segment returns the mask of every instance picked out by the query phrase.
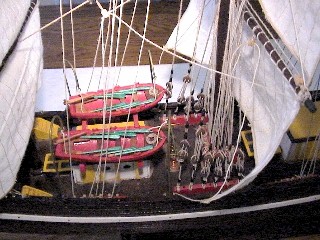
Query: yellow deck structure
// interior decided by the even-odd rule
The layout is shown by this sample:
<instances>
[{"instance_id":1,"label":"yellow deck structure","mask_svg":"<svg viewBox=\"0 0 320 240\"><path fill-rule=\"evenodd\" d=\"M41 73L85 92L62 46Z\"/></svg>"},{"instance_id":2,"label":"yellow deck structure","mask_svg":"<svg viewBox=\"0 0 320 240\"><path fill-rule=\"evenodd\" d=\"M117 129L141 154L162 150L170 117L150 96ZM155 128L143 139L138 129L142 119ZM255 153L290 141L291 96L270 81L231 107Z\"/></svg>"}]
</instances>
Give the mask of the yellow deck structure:
<instances>
[{"instance_id":1,"label":"yellow deck structure","mask_svg":"<svg viewBox=\"0 0 320 240\"><path fill-rule=\"evenodd\" d=\"M243 143L245 147L247 154L249 157L253 157L254 156L253 143L252 134L251 130L243 130L242 132L241 130L241 135Z\"/></svg>"},{"instance_id":2,"label":"yellow deck structure","mask_svg":"<svg viewBox=\"0 0 320 240\"><path fill-rule=\"evenodd\" d=\"M245 147L248 157L253 157L254 155L253 141L252 132L251 130L242 130L241 133L242 141ZM281 149L282 148L278 147L276 153L277 154L281 153Z\"/></svg>"},{"instance_id":3,"label":"yellow deck structure","mask_svg":"<svg viewBox=\"0 0 320 240\"><path fill-rule=\"evenodd\" d=\"M62 160L58 159L55 160L56 166L55 165L50 153L46 153L43 166L43 170L41 170L45 173L55 173L57 169L58 172L70 172L71 170L70 165L70 161L67 159Z\"/></svg>"},{"instance_id":4,"label":"yellow deck structure","mask_svg":"<svg viewBox=\"0 0 320 240\"><path fill-rule=\"evenodd\" d=\"M35 136L37 140L45 140L50 138L50 134L51 122L46 120L42 118L36 117L38 118L35 118L33 131ZM52 134L51 138L53 139L58 137L58 132L60 128L59 125L55 124L52 124L51 134Z\"/></svg>"},{"instance_id":5,"label":"yellow deck structure","mask_svg":"<svg viewBox=\"0 0 320 240\"><path fill-rule=\"evenodd\" d=\"M127 122L112 123L106 124L101 124L87 125L86 128L89 129L102 129L103 127L105 128L120 127L124 127L129 126L127 127L132 127L134 126L134 122L132 121ZM138 121L139 126L145 126L145 122L143 121ZM82 130L82 126L80 125L76 127L76 130Z\"/></svg>"},{"instance_id":6,"label":"yellow deck structure","mask_svg":"<svg viewBox=\"0 0 320 240\"><path fill-rule=\"evenodd\" d=\"M21 193L23 197L53 197L53 195L47 192L30 186L26 185L25 184L22 188Z\"/></svg>"},{"instance_id":7,"label":"yellow deck structure","mask_svg":"<svg viewBox=\"0 0 320 240\"><path fill-rule=\"evenodd\" d=\"M106 163L106 165L102 164L101 171L97 171L98 167L98 164L86 164L85 172L81 172L79 165L75 165L72 167L74 176L75 182L79 184L86 184L96 182L103 182L101 181L110 182L119 182L125 180L139 179L151 177L152 172L151 165L150 161L146 160L140 167L138 162L125 162L121 163L117 172L118 164L116 163Z\"/></svg>"},{"instance_id":8,"label":"yellow deck structure","mask_svg":"<svg viewBox=\"0 0 320 240\"><path fill-rule=\"evenodd\" d=\"M284 159L288 161L301 160L310 160L314 158L320 158L320 150L316 151L320 144L319 140L320 128L320 100L315 103L318 110L314 113L312 113L304 106L301 107L299 112L295 119L284 136L282 140L281 145L283 151L283 155Z\"/></svg>"}]
</instances>

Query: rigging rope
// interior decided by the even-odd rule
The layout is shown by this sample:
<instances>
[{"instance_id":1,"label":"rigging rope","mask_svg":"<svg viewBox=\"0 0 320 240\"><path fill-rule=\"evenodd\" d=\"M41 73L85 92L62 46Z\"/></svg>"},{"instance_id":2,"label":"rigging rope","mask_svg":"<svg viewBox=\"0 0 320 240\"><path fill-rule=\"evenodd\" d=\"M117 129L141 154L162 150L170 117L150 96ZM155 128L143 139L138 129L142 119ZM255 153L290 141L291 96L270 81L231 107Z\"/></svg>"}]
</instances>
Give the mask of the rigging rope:
<instances>
[{"instance_id":1,"label":"rigging rope","mask_svg":"<svg viewBox=\"0 0 320 240\"><path fill-rule=\"evenodd\" d=\"M52 25L58 21L61 20L72 12L76 11L77 10L85 5L91 1L89 0L87 0L85 1L76 7L69 11L65 13L64 14L60 13L60 17L57 18L52 21L39 29L34 32L26 37L20 40L21 41L23 41L27 39L37 33L43 30ZM60 3L61 5L61 0Z\"/></svg>"},{"instance_id":2,"label":"rigging rope","mask_svg":"<svg viewBox=\"0 0 320 240\"><path fill-rule=\"evenodd\" d=\"M226 117L230 115L230 119L233 118L233 98L230 93L226 94L231 90L231 81L227 81L222 75L221 85L219 91L217 107L223 110L221 111L216 110L214 126L226 126L226 123L229 123L228 127L232 126L233 122ZM224 182L216 193L211 197L203 200L193 199L178 193L173 193L186 199L191 201L205 203L209 203L219 198L220 194L222 190L226 184L231 171L233 161L235 158L239 144L241 135L241 131L243 127L245 122L246 117L244 114L242 121L238 134L235 148L231 148L230 155L226 161L230 161L228 166L225 162L225 173ZM225 56L223 60L223 70L229 74L234 72L235 68L232 64L237 64L238 60L240 56L235 59L235 53L243 46L238 43L232 40L236 35L237 28L234 28L231 32L227 37L227 41L228 47L226 50ZM232 139L232 132L225 132L225 130L213 129L218 136L216 142L216 143L213 147L216 149L224 149ZM233 8L235 7L231 1L230 4L230 14L237 13L236 16L231 15L229 16L230 22L236 22L232 19L240 19L239 16L242 12L244 5L240 5L240 6L240 10L236 13L235 10L239 9L239 8ZM255 42L254 46L258 49L258 61L256 61L256 67L253 75L251 84L251 88L253 88L255 81L261 55L260 50L257 44ZM223 140L222 136L227 135L229 139L228 141ZM216 161L217 167L222 167L220 163ZM240 24L239 29L242 28ZM227 98L227 100L223 99Z\"/></svg>"},{"instance_id":3,"label":"rigging rope","mask_svg":"<svg viewBox=\"0 0 320 240\"><path fill-rule=\"evenodd\" d=\"M301 67L302 77L304 86L306 87L306 82L304 70L302 60L300 45L299 41L297 28L295 16L293 12L292 2L293 1L289 0L291 13L293 22L294 31L295 31L297 47L299 56L298 55Z\"/></svg>"},{"instance_id":4,"label":"rigging rope","mask_svg":"<svg viewBox=\"0 0 320 240\"><path fill-rule=\"evenodd\" d=\"M64 84L65 82L65 96L67 100L67 80L65 71L66 69L65 49L64 28L64 24L62 16L60 19L61 19L60 25L61 27L61 36L62 54L62 58L64 78L65 79ZM68 137L70 137L70 133L69 116L68 106L66 103L66 113L67 125L67 129ZM71 170L70 177L72 192L73 197L75 197L74 184L73 172ZM68 144L69 158L69 162L71 169L72 167L71 146L71 145L72 144ZM64 15L63 14L63 11L62 0L60 0L60 16Z\"/></svg>"},{"instance_id":5,"label":"rigging rope","mask_svg":"<svg viewBox=\"0 0 320 240\"><path fill-rule=\"evenodd\" d=\"M212 135L217 132L212 142L215 142L214 146L224 147L228 145L232 142L232 129L226 130L217 128L217 126L226 125L233 126L233 116L230 117L234 110L233 97L229 94L232 89L232 84L233 80L237 80L246 81L233 77L232 73L235 68L231 69L231 65L225 65L221 73L223 79L222 84L219 90L217 106L220 106L221 111L216 110L215 119L211 119L213 122L211 131ZM109 12L104 9L102 14L104 19L108 16L110 24L110 16L112 16L111 36L110 41L110 49L108 63L108 68L112 67L113 47L113 38L115 30L115 20L118 19L118 36L116 44L115 62L115 66L117 65L119 42L121 30L120 29L122 24L129 28L129 32L125 49L126 49L131 31L138 35L142 39L138 61L138 66L140 65L141 57L145 41L159 48L164 52L169 52L174 57L182 58L180 56L176 56L175 50L173 54L165 48L161 48L146 38L146 32L148 21L150 2L149 0L147 10L143 35L141 35L132 28L133 16L132 21L130 26L122 20L122 7L126 2L121 1L120 18L115 10L119 7L118 2L119 1L113 0L113 8ZM214 112L214 97L215 87L214 83L207 81L208 91L211 91L211 100L208 99L205 105L208 106L208 110L212 113ZM103 40L104 37L103 32L103 23L100 33L99 41L101 36L102 41L103 69L105 64L104 59L108 44L110 25L109 27L106 41ZM236 56L235 54L242 46L238 46L235 51L230 51L226 54L224 61L229 61L237 64L240 54ZM192 60L188 62L206 69L211 73L211 80L213 79L214 73L218 72L211 66L211 68L203 65L203 63L196 63L193 58ZM104 87L103 127L106 123L106 112L105 108L106 104L106 94L105 94L107 83L109 78L106 79ZM236 40L234 43L230 43L235 39L236 35L235 30L232 36L231 32L227 40L230 44L232 50L234 48L239 44ZM189 118L189 114L191 110L191 96L188 100L187 111L187 119ZM230 19L237 23L240 18L240 14L234 16L230 14ZM229 166L228 166L224 184L225 184L227 177L231 170L232 161ZM198 156L201 148L198 143L194 154ZM116 177L119 172L122 150L117 167L117 172ZM196 84L196 78L193 82L193 86L190 91L192 94ZM115 180L111 196L112 198L114 195L116 184ZM256 83L254 82L256 71L255 71L252 83L252 88ZM243 116L240 129L243 127L245 116ZM111 121L111 107L109 111L109 124ZM133 98L131 95L131 99L129 113L130 114ZM223 187L223 185L219 191L213 198L220 193ZM101 161L99 161L99 172L101 169ZM103 180L102 195L104 191L104 182ZM104 163L104 167L106 168L106 155ZM234 157L237 151L234 151L232 160ZM122 65L125 53L120 64ZM98 41L97 52L100 43ZM136 73L135 83L136 85L137 75ZM109 136L110 127L107 131ZM63 26L61 26L62 30L62 36L63 34ZM62 40L63 44L62 43L64 49L64 40ZM129 120L129 116L128 114L127 123ZM239 143L238 139L236 150ZM127 128L126 126L125 133L126 135ZM227 138L223 138L223 136L227 136ZM123 143L122 149L123 151L124 144ZM99 2L97 1L98 7L99 6ZM104 126L102 131L105 131ZM260 58L260 51L259 53L259 60ZM203 86L206 85L204 81ZM229 74L225 74L226 71ZM112 87L112 93L114 91ZM161 126L159 130L160 133ZM96 193L97 195L98 187ZM117 82L119 77L118 75ZM204 55L202 57L203 60Z\"/></svg>"},{"instance_id":6,"label":"rigging rope","mask_svg":"<svg viewBox=\"0 0 320 240\"><path fill-rule=\"evenodd\" d=\"M73 10L72 1L72 0L69 1L70 9L70 13L71 25L72 41L73 57L73 66L75 70L76 68L76 59L75 44L74 26L73 13L72 8Z\"/></svg>"}]
</instances>

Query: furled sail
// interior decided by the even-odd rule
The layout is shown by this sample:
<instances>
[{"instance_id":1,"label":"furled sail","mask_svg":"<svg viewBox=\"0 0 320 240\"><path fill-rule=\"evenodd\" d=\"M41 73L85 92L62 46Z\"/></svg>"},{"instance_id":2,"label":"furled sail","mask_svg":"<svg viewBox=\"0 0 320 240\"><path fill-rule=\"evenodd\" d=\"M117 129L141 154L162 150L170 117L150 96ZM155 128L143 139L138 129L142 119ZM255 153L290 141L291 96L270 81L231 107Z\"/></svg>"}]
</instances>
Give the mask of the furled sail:
<instances>
[{"instance_id":1,"label":"furled sail","mask_svg":"<svg viewBox=\"0 0 320 240\"><path fill-rule=\"evenodd\" d=\"M169 49L174 49L180 53L184 55L201 63L209 63L210 61L213 46L213 42L216 39L215 34L214 23L217 10L217 5L215 0L204 0L206 1L191 0L186 11L185 12L167 42L166 47Z\"/></svg>"},{"instance_id":2,"label":"furled sail","mask_svg":"<svg viewBox=\"0 0 320 240\"><path fill-rule=\"evenodd\" d=\"M24 20L28 19L21 33L19 40L13 50L9 55L6 53L1 54L2 57L8 56L1 70L0 75L0 139L0 198L4 197L11 189L15 182L29 139L33 125L34 119L35 96L38 88L42 64L42 46L40 32L22 41L21 40L35 31L40 28L40 23L39 10L37 5L35 6L36 1L32 1L31 6L29 1L5 1L0 8L0 13L1 19L5 18L5 21L0 20L1 29L8 29L10 33L13 25L17 30L13 35L5 39L9 40L2 49L6 50L10 49L19 33ZM32 15L26 18L27 12Z\"/></svg>"},{"instance_id":3,"label":"furled sail","mask_svg":"<svg viewBox=\"0 0 320 240\"><path fill-rule=\"evenodd\" d=\"M309 86L311 82L316 69L319 63L320 57L320 20L318 16L320 9L320 2L311 0L302 1L296 0L284 0L280 1L274 0L260 0L262 8L267 19L285 44L290 49L291 53L295 55L296 59L301 60L302 65L305 72L305 81L307 86Z\"/></svg>"}]
</instances>

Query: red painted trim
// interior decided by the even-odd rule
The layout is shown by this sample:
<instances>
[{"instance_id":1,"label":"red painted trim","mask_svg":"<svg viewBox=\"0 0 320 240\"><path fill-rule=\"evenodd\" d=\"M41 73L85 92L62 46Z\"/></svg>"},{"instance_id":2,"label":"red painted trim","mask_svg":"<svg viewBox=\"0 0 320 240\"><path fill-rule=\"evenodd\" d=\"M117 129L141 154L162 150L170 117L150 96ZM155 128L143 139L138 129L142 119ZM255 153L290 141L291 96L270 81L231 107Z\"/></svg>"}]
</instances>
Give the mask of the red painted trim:
<instances>
[{"instance_id":1,"label":"red painted trim","mask_svg":"<svg viewBox=\"0 0 320 240\"><path fill-rule=\"evenodd\" d=\"M186 123L186 115L184 114L182 115L175 115L171 117L171 124L181 125L185 125ZM199 113L197 114L190 114L189 119L189 121L188 121L190 125L198 125L200 123L201 119L201 114ZM208 122L208 118L206 115L203 120L203 123L207 123ZM165 120L164 118L160 121L164 122Z\"/></svg>"},{"instance_id":2,"label":"red painted trim","mask_svg":"<svg viewBox=\"0 0 320 240\"><path fill-rule=\"evenodd\" d=\"M223 182L218 182L215 184L211 183L203 184L194 184L192 187L192 189L189 189L189 185L180 186L179 189L176 187L173 188L173 192L186 195L203 193L210 192L217 192L221 187L222 186ZM223 186L222 190L225 190L239 183L239 180L237 179L233 179L235 180L230 180Z\"/></svg>"}]
</instances>

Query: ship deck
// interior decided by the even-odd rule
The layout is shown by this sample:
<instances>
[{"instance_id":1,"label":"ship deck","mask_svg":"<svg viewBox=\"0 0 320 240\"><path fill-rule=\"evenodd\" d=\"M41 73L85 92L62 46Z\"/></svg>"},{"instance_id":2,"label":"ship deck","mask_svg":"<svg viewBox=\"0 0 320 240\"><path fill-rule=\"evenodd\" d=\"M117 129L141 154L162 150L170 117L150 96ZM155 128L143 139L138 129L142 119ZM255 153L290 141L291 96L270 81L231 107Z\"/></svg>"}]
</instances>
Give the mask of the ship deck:
<instances>
[{"instance_id":1,"label":"ship deck","mask_svg":"<svg viewBox=\"0 0 320 240\"><path fill-rule=\"evenodd\" d=\"M157 201L172 199L180 197L173 196L173 188L177 186L179 172L177 167L174 172L170 170L171 158L169 153L174 145L179 149L179 143L183 138L185 125L176 125L172 128L175 140L170 139L171 149L167 141L160 151L155 154L150 158L144 159L151 162L151 176L147 178L128 180L117 180L116 185L113 181L105 182L103 197L109 197L115 185L115 194L122 198L127 198L131 200ZM45 154L50 153L50 140L38 140L33 136L30 140L29 146L26 153L18 179L17 189L23 185L29 185L51 193L55 196L73 197L71 186L70 171L55 173L44 171ZM145 113L139 115L139 120L144 122L146 126L160 126L162 116L156 111L162 111L157 108ZM74 194L78 197L89 196L91 188L101 191L102 183L97 184L87 183L85 184L74 184ZM189 186L191 177L192 165L189 159L182 164L181 186ZM194 145L195 133L198 125L193 126L191 125L189 129L188 138L191 146ZM246 157L245 162L245 175L253 168L254 164L253 158ZM195 174L194 184L201 185L200 170L200 163L198 163L198 168ZM213 195L210 190L208 193L191 195L196 198ZM230 181L240 179L235 173L232 173ZM208 183L214 183L213 175L209 174ZM167 134L169 129L165 127L161 129ZM193 154L193 148L191 147L189 151L189 156ZM77 121L71 121L70 124L76 126ZM127 172L132 165L127 165L128 169L121 169ZM39 115L45 118L50 119L47 115ZM224 182L222 178L217 182ZM75 160L72 164L78 164Z\"/></svg>"},{"instance_id":2,"label":"ship deck","mask_svg":"<svg viewBox=\"0 0 320 240\"><path fill-rule=\"evenodd\" d=\"M170 171L170 163L172 158L168 152L170 152L173 145L172 139L170 148L167 141L161 150L148 159L151 163L152 172L151 177L128 180L109 181L104 184L103 198L108 198L114 189L114 197L130 200L149 201L183 200L182 198L173 195L173 189L177 186L178 180L178 171ZM20 190L23 185L29 185L51 193L56 197L72 198L74 195L79 198L84 197L88 197L90 192L98 193L96 197L98 197L102 188L102 183L96 184L89 183L73 184L74 190L72 194L71 186L70 172L48 173L44 172L43 163L44 165L45 154L50 152L50 147L49 140L37 140L32 136L18 177L18 182L15 189ZM255 181L254 185L266 184L292 178L290 181L299 173L301 162L284 162L280 154L275 154L274 158L271 162ZM143 120L147 126L161 126L160 120L162 116L161 110L157 108L139 115L139 120ZM182 164L181 186L189 186L193 167L189 159ZM184 125L179 126L175 125L173 129L176 145L178 145L183 138L184 130ZM245 170L242 174L247 175L254 166L254 159L246 155L244 163ZM192 147L194 143L195 133L198 126L189 126L188 138ZM194 198L202 198L212 196L215 191L210 190L195 194L188 195ZM194 184L201 185L200 170L200 163L198 163L198 168L195 174ZM236 180L241 179L234 170L229 180ZM39 116L50 119L54 113L47 113ZM208 183L214 183L212 171L208 179ZM245 147L242 141L239 146L245 153ZM192 155L193 149L191 146L188 156ZM70 124L76 126L77 121L71 121ZM168 127L161 129L167 134ZM220 178L218 182L223 182L225 178ZM59 112L59 114L63 117L64 112ZM72 164L78 164L75 160ZM317 166L316 173L319 171Z\"/></svg>"},{"instance_id":3,"label":"ship deck","mask_svg":"<svg viewBox=\"0 0 320 240\"><path fill-rule=\"evenodd\" d=\"M169 171L166 161L166 146L150 159L153 163L153 173L150 178L135 180L125 180L118 183L115 192L119 194L115 199L108 198L107 194L111 192L113 183L105 183L105 197L85 198L84 194L88 195L91 184L75 185L76 198L71 191L70 174L42 174L43 155L48 151L48 141L37 141L31 138L18 178L15 189L19 190L22 185L27 184L49 192L53 194L53 198L22 198L9 194L7 198L1 200L0 208L1 212L16 214L59 217L93 218L106 217L117 218L136 217L157 218L163 215L188 214L198 214L202 212L219 211L225 209L240 209L253 206L263 206L267 203L274 204L281 203L290 200L308 197L320 192L319 183L319 175L301 179L296 176L300 169L301 163L284 162L280 154L276 154L270 163L259 175L252 184L211 204L202 204L190 202L172 194L172 188L176 185L178 177L177 172L173 173ZM98 231L102 233L110 234L110 230L130 236L153 236L165 232L171 236L179 237L182 232L192 234L185 239L196 234L201 235L202 230L215 236L224 236L235 237L234 230L238 233L240 238L249 233L258 236L273 236L282 237L300 234L318 233L319 222L315 220L319 210L319 200L313 202L273 209L243 213L217 216L207 218L187 219L166 221L130 222L109 223L107 229L105 224L95 224L91 223L83 224L47 222L29 222L33 225L18 221L1 221L2 230L22 232L63 233L77 232L77 234ZM139 116L140 120L144 120L148 125L159 125L159 113L154 109L150 112ZM183 184L189 184L191 165L186 162L182 176ZM246 157L246 171L250 171L254 164L253 158ZM184 127L175 127L176 137L181 139ZM63 117L63 112L54 113L42 113L41 117L51 119L53 114L59 114ZM195 198L213 196L213 192L204 194L191 196ZM190 140L194 132L194 128L190 126ZM297 221L297 215L300 220L299 224L291 225ZM199 174L195 180L200 183ZM319 166L315 172L319 174ZM73 232L69 232L72 225ZM292 213L299 211L298 215ZM243 222L247 222L244 227ZM45 226L46 230L41 230ZM290 228L294 227L294 231Z\"/></svg>"}]
</instances>

